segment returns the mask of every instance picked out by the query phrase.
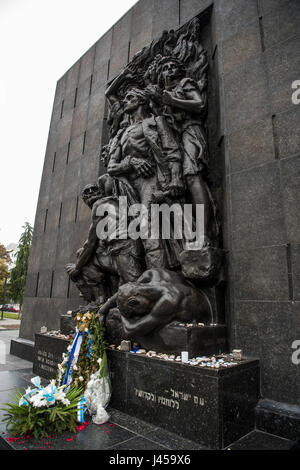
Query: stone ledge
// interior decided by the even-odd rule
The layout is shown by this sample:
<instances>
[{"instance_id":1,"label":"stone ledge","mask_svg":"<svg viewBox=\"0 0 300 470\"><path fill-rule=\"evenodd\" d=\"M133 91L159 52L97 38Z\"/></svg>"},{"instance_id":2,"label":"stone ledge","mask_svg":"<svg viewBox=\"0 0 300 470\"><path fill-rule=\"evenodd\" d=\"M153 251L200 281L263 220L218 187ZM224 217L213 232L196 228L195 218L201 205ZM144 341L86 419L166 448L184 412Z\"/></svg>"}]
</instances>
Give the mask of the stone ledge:
<instances>
[{"instance_id":1,"label":"stone ledge","mask_svg":"<svg viewBox=\"0 0 300 470\"><path fill-rule=\"evenodd\" d=\"M12 339L11 341L10 350L10 354L18 357L27 361L32 362L34 361L34 342L32 341L21 338L16 338L18 339Z\"/></svg>"},{"instance_id":2,"label":"stone ledge","mask_svg":"<svg viewBox=\"0 0 300 470\"><path fill-rule=\"evenodd\" d=\"M295 405L291 405L266 399L261 399L258 403L255 411L256 419L256 429L279 436L287 439L298 440L300 435L300 407Z\"/></svg>"}]
</instances>

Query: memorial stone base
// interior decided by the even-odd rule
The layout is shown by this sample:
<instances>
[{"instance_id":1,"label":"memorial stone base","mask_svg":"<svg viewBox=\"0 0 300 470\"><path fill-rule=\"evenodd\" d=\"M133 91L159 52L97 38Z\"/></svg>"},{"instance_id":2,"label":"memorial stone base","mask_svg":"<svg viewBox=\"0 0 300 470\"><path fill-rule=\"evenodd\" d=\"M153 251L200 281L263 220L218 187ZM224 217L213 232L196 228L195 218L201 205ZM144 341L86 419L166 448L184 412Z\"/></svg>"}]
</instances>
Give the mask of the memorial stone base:
<instances>
[{"instance_id":1,"label":"memorial stone base","mask_svg":"<svg viewBox=\"0 0 300 470\"><path fill-rule=\"evenodd\" d=\"M174 362L116 350L107 349L109 368L112 384L112 397L110 406L127 414L213 449L223 449L253 430L255 426L255 408L260 397L259 360L245 359L230 367L215 369ZM33 368L34 373L46 379L56 378L57 365L62 359L62 353L66 352L69 341L42 334L35 334L35 354Z\"/></svg>"},{"instance_id":2,"label":"memorial stone base","mask_svg":"<svg viewBox=\"0 0 300 470\"><path fill-rule=\"evenodd\" d=\"M255 407L259 398L260 383L259 366L258 360L243 360L236 365L226 369L217 369L203 368L187 364L170 362L115 350L108 350L109 365L112 382L112 399L110 405L114 408L189 439L214 449L224 448L254 429L255 423Z\"/></svg>"},{"instance_id":3,"label":"memorial stone base","mask_svg":"<svg viewBox=\"0 0 300 470\"><path fill-rule=\"evenodd\" d=\"M42 334L35 334L34 358L33 365L33 372L43 378L48 379L55 379L57 374L57 365L62 362L62 354L66 351L70 341L59 338Z\"/></svg>"}]
</instances>

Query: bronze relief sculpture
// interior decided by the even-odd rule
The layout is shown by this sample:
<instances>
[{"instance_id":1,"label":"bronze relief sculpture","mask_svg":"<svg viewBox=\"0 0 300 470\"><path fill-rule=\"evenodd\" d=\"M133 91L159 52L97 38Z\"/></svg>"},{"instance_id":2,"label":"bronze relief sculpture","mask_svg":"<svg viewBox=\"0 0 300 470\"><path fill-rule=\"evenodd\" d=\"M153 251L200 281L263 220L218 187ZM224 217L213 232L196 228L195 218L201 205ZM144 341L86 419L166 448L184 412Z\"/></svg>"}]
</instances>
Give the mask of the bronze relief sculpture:
<instances>
[{"instance_id":1,"label":"bronze relief sculpture","mask_svg":"<svg viewBox=\"0 0 300 470\"><path fill-rule=\"evenodd\" d=\"M91 224L86 242L78 252L76 264L67 265L67 271L87 302L102 306L99 311L100 319L105 322L110 337L116 341L130 338L145 347L167 352L182 350L182 331L189 323L202 330L199 334L199 351L216 352L224 347L225 341L216 340L216 332L223 321L222 310L223 251L220 245L220 225L217 215L217 208L210 186L210 156L206 124L208 108L208 56L200 41L201 33L200 22L196 17L179 31L165 31L160 38L135 55L130 63L107 85L106 94L109 105L109 143L102 148L100 157L108 172L99 178L98 183L85 187L82 197L91 210ZM184 233L182 237L178 236L178 213L183 213L186 206L190 207L189 231L195 235L199 207L203 207L202 238L193 244L193 238ZM164 224L164 209L170 216L169 237L164 236L164 227L156 229L156 236L151 236L158 219ZM120 208L120 201L125 199L127 204L126 223ZM138 237L125 233L130 222L134 224ZM153 217L152 208L165 208ZM107 214L114 214L114 221L110 220Z\"/></svg>"}]
</instances>

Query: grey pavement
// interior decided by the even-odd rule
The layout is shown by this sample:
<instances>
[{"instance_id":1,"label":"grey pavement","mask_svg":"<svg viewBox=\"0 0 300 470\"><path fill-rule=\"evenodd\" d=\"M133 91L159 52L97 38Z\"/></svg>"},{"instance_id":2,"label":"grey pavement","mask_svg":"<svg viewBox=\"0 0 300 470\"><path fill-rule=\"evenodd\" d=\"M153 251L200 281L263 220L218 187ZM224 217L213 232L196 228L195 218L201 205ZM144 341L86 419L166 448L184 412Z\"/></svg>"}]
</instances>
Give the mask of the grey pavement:
<instances>
[{"instance_id":1,"label":"grey pavement","mask_svg":"<svg viewBox=\"0 0 300 470\"><path fill-rule=\"evenodd\" d=\"M0 332L0 371L10 371L22 369L32 368L32 363L12 355L10 355L10 343L11 339L16 339L19 335L19 329L11 330L13 329L2 329Z\"/></svg>"},{"instance_id":2,"label":"grey pavement","mask_svg":"<svg viewBox=\"0 0 300 470\"><path fill-rule=\"evenodd\" d=\"M2 321L0 318L0 330L13 329L13 328L17 330L20 326L21 320L15 319L4 318Z\"/></svg>"}]
</instances>

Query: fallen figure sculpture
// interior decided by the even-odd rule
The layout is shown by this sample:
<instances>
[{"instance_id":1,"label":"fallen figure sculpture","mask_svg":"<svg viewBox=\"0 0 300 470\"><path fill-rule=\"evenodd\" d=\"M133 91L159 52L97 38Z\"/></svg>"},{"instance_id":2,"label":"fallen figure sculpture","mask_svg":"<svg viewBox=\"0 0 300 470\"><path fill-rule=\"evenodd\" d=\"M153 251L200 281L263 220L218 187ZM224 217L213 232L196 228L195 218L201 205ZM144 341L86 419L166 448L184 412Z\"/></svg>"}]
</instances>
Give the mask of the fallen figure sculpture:
<instances>
[{"instance_id":1,"label":"fallen figure sculpture","mask_svg":"<svg viewBox=\"0 0 300 470\"><path fill-rule=\"evenodd\" d=\"M157 348L161 351L171 348L181 340L184 328L180 325L188 323L210 325L212 321L212 310L210 301L205 293L183 277L180 273L160 268L154 268L144 272L136 282L127 283L119 287L118 291L112 299L100 309L101 319L107 312L106 327L109 334L117 331L122 335L118 339L130 339L137 342L147 349ZM111 309L109 313L107 308Z\"/></svg>"},{"instance_id":2,"label":"fallen figure sculpture","mask_svg":"<svg viewBox=\"0 0 300 470\"><path fill-rule=\"evenodd\" d=\"M155 329L160 328L174 321L185 322L190 322L194 321L206 324L211 323L211 311L209 301L204 293L187 280L180 274L166 269L156 268L145 271L136 282L131 282L123 285L119 288L117 296L117 306L121 314L124 330L127 336L133 339L137 337L148 335Z\"/></svg>"}]
</instances>

